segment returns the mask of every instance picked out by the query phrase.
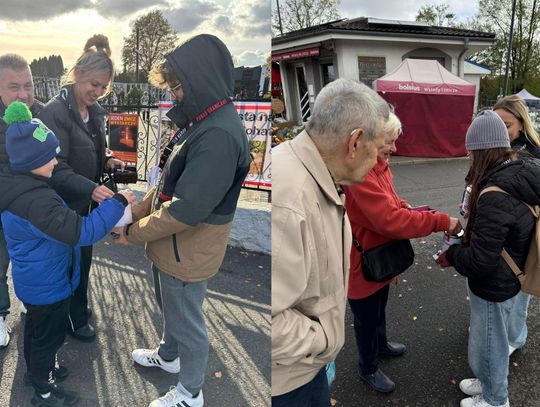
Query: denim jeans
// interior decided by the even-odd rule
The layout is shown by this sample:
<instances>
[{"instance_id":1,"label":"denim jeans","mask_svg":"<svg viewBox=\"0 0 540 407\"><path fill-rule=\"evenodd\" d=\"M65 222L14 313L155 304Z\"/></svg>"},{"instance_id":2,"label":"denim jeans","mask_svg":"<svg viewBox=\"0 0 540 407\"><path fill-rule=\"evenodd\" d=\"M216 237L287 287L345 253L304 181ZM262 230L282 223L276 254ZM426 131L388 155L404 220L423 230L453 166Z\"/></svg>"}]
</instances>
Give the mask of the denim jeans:
<instances>
[{"instance_id":1,"label":"denim jeans","mask_svg":"<svg viewBox=\"0 0 540 407\"><path fill-rule=\"evenodd\" d=\"M0 224L0 316L5 316L9 313L10 305L10 301L7 280L7 274L10 258L7 249L7 245L4 236L3 230Z\"/></svg>"},{"instance_id":2,"label":"denim jeans","mask_svg":"<svg viewBox=\"0 0 540 407\"><path fill-rule=\"evenodd\" d=\"M469 365L475 376L480 380L484 399L490 404L496 406L504 404L508 398L509 345L508 336L508 324L518 297L517 295L510 299L503 302L493 302L482 299L469 290L470 302L470 328L468 350Z\"/></svg>"},{"instance_id":3,"label":"denim jeans","mask_svg":"<svg viewBox=\"0 0 540 407\"><path fill-rule=\"evenodd\" d=\"M517 349L522 347L526 342L528 331L526 322L530 295L520 291L515 298L516 300L508 322L508 335L509 345Z\"/></svg>"},{"instance_id":4,"label":"denim jeans","mask_svg":"<svg viewBox=\"0 0 540 407\"><path fill-rule=\"evenodd\" d=\"M296 389L282 395L272 397L272 407L331 407L329 390L326 373L326 369L322 368L316 376L311 381Z\"/></svg>"}]
</instances>

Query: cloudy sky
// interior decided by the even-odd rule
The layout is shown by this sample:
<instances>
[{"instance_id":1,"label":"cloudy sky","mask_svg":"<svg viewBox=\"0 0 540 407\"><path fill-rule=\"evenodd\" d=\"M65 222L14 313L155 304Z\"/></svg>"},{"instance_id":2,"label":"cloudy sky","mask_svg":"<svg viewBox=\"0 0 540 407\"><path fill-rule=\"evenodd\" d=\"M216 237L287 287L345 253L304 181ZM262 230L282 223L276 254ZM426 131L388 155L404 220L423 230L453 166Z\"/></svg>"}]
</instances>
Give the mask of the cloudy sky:
<instances>
[{"instance_id":1,"label":"cloudy sky","mask_svg":"<svg viewBox=\"0 0 540 407\"><path fill-rule=\"evenodd\" d=\"M0 0L0 54L12 52L19 53L30 61L35 58L56 54L61 54L65 66L71 66L81 52L86 40L94 34L101 33L109 37L115 63L120 68L123 38L130 34L133 22L138 16L156 8L160 9L179 35L181 42L198 33L210 33L219 37L227 44L238 65L253 66L263 64L270 50L270 0L56 0L52 1L34 0Z\"/></svg>"},{"instance_id":2,"label":"cloudy sky","mask_svg":"<svg viewBox=\"0 0 540 407\"><path fill-rule=\"evenodd\" d=\"M477 5L477 1L473 0L448 0L444 1L436 0L341 0L339 11L342 17L350 18L361 17L376 17L381 18L414 21L418 10L422 5L429 4L448 4L450 12L455 13L458 21L463 20L475 14Z\"/></svg>"}]
</instances>

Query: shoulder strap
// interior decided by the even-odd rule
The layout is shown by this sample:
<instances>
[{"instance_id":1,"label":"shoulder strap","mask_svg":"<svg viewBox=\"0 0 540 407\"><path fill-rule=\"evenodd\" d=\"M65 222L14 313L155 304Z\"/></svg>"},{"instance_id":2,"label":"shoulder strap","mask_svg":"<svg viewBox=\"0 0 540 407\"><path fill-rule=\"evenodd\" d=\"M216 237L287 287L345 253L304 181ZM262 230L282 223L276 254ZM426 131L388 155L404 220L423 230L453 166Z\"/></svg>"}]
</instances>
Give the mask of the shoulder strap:
<instances>
[{"instance_id":1,"label":"shoulder strap","mask_svg":"<svg viewBox=\"0 0 540 407\"><path fill-rule=\"evenodd\" d=\"M352 237L353 243L356 248L359 252L363 253L363 249L361 245L354 235L353 233Z\"/></svg>"},{"instance_id":2,"label":"shoulder strap","mask_svg":"<svg viewBox=\"0 0 540 407\"><path fill-rule=\"evenodd\" d=\"M502 253L501 251L501 256L505 261L514 273L518 278L522 278L525 274L517 265L505 249L503 248ZM502 189L496 186L491 186L483 189L478 196L478 200L483 193L491 192L501 192L510 195L509 193ZM520 200L524 204L529 208L535 218L539 219L540 210L540 206L532 206Z\"/></svg>"},{"instance_id":3,"label":"shoulder strap","mask_svg":"<svg viewBox=\"0 0 540 407\"><path fill-rule=\"evenodd\" d=\"M479 193L478 198L478 200L482 194L489 192L501 192L510 195L509 193L497 186L490 186L485 188ZM527 206L535 218L539 218L540 214L540 207L538 206L532 206L528 204L521 200L520 200L523 204Z\"/></svg>"},{"instance_id":4,"label":"shoulder strap","mask_svg":"<svg viewBox=\"0 0 540 407\"><path fill-rule=\"evenodd\" d=\"M525 273L520 269L519 268L515 262L504 248L503 249L501 253L501 256L505 261L517 277L519 278L525 275Z\"/></svg>"}]
</instances>

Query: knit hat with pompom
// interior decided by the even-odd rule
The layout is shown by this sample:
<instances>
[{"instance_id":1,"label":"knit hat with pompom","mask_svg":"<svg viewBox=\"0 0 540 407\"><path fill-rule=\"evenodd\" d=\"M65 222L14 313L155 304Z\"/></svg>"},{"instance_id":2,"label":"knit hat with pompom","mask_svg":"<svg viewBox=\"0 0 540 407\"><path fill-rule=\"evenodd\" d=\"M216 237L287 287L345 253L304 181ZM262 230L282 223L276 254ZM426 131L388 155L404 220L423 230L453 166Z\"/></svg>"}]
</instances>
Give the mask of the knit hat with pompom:
<instances>
[{"instance_id":1,"label":"knit hat with pompom","mask_svg":"<svg viewBox=\"0 0 540 407\"><path fill-rule=\"evenodd\" d=\"M7 106L3 119L8 126L6 133L6 148L10 164L11 170L24 172L36 169L50 162L60 151L59 142L55 134L38 119L33 118L28 106L24 103L16 101Z\"/></svg>"}]
</instances>

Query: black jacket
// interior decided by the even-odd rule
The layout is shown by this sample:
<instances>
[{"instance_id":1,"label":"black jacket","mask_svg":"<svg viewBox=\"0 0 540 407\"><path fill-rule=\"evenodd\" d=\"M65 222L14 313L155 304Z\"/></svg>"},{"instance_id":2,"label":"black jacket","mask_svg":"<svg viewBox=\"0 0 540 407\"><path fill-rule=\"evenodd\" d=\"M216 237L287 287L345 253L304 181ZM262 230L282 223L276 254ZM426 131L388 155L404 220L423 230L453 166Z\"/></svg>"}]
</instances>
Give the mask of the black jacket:
<instances>
[{"instance_id":1,"label":"black jacket","mask_svg":"<svg viewBox=\"0 0 540 407\"><path fill-rule=\"evenodd\" d=\"M104 171L106 159L105 118L106 112L97 102L88 108L89 112L89 124L93 131L89 131L81 118L71 84L61 89L60 93L47 103L38 116L55 134L59 139L61 151L57 158L59 163L56 167L51 180L51 185L67 203L69 207L75 210L80 214L85 214L91 199L91 195Z\"/></svg>"},{"instance_id":2,"label":"black jacket","mask_svg":"<svg viewBox=\"0 0 540 407\"><path fill-rule=\"evenodd\" d=\"M521 201L534 205L540 205L540 160L532 158L525 158L498 166L480 182L480 188L496 185L511 195L491 191L481 196L477 205L475 218L468 221L472 223L471 239L468 246L459 245L451 246L447 253L447 258L459 273L469 278L469 286L474 294L488 301L501 302L511 298L519 292L520 288L519 280L501 257L503 246L521 269L524 265L535 225L534 218L529 209Z\"/></svg>"},{"instance_id":3,"label":"black jacket","mask_svg":"<svg viewBox=\"0 0 540 407\"><path fill-rule=\"evenodd\" d=\"M536 158L540 159L540 148L531 143L524 133L520 132L519 136L511 142L511 147L519 152L525 152Z\"/></svg>"},{"instance_id":4,"label":"black jacket","mask_svg":"<svg viewBox=\"0 0 540 407\"><path fill-rule=\"evenodd\" d=\"M6 134L7 126L3 119L5 112L6 107L0 98L0 170L3 170L9 166L9 159L6 150ZM34 117L38 114L43 107L42 103L34 99L34 102L30 109Z\"/></svg>"},{"instance_id":5,"label":"black jacket","mask_svg":"<svg viewBox=\"0 0 540 407\"><path fill-rule=\"evenodd\" d=\"M231 222L234 216L241 187L249 169L250 161L249 150L244 128L235 107L232 103L228 103L191 127L177 144L164 167L160 191L169 197L174 195L180 199L172 202L168 210L178 221L194 227L202 222L221 225ZM165 56L171 65L184 93L184 100L166 114L180 127L195 121L197 116L216 103L231 98L234 89L233 66L232 59L228 50L222 42L212 35L203 34L193 38Z\"/></svg>"}]
</instances>

